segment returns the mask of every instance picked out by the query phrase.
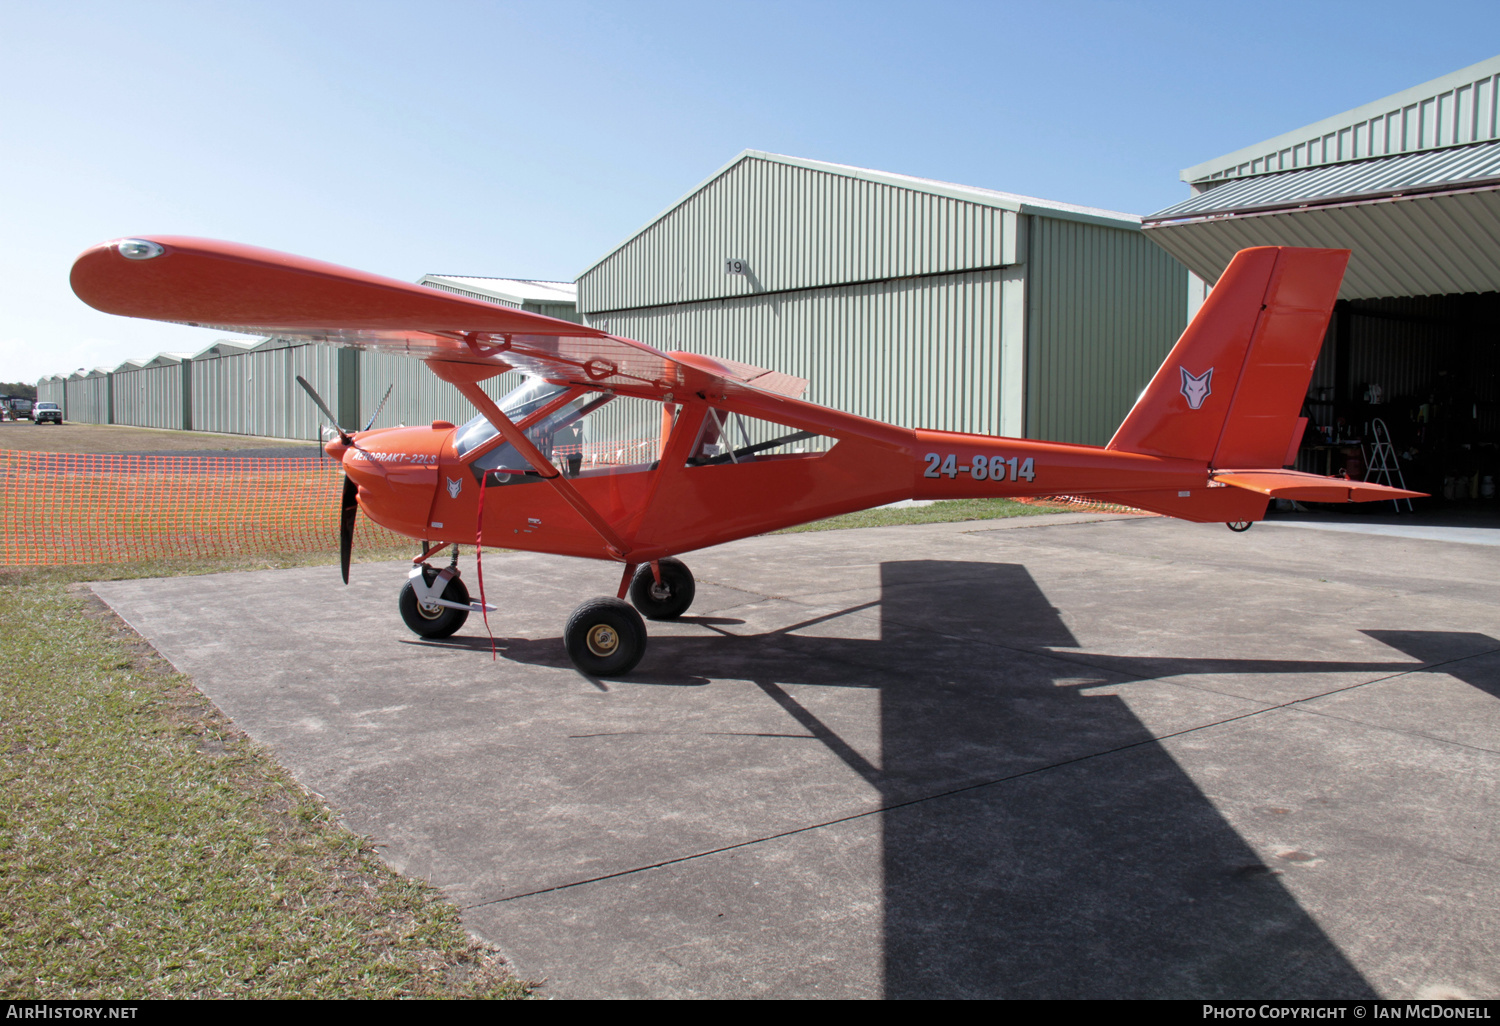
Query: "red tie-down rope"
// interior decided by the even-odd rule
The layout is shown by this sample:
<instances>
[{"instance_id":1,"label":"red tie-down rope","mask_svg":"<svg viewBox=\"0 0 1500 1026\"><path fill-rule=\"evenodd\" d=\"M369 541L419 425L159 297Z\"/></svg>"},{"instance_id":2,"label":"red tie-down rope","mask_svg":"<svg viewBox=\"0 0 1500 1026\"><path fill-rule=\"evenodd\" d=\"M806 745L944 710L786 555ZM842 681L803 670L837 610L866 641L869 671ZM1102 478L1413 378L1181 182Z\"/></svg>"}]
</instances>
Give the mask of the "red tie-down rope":
<instances>
[{"instance_id":1,"label":"red tie-down rope","mask_svg":"<svg viewBox=\"0 0 1500 1026\"><path fill-rule=\"evenodd\" d=\"M479 493L476 532L476 566L480 595L480 601L483 621L490 638L492 651L492 661L497 661L496 640L488 623L487 612L488 607L486 602L482 568L483 516L488 470L482 470L479 483Z\"/></svg>"}]
</instances>

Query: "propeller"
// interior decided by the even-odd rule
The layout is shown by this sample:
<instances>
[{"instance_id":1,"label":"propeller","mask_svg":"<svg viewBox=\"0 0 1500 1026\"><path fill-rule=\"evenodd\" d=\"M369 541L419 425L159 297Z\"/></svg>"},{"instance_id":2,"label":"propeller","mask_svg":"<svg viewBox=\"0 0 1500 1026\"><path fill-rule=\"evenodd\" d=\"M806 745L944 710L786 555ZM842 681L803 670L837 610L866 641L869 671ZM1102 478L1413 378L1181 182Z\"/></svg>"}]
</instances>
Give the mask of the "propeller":
<instances>
[{"instance_id":1,"label":"propeller","mask_svg":"<svg viewBox=\"0 0 1500 1026\"><path fill-rule=\"evenodd\" d=\"M353 437L342 427L337 418L308 381L300 375L296 375L295 380L300 385L331 424L338 431L340 440L345 446L354 446Z\"/></svg>"},{"instance_id":2,"label":"propeller","mask_svg":"<svg viewBox=\"0 0 1500 1026\"><path fill-rule=\"evenodd\" d=\"M343 582L348 585L354 532L358 508L358 485L345 473L341 502L339 543L340 547L340 565ZM368 454L341 425L336 417L309 382L298 374L295 379L337 431L342 444ZM365 430L369 429L383 408L393 389L392 385L380 403ZM371 457L370 464L384 472L384 467Z\"/></svg>"},{"instance_id":3,"label":"propeller","mask_svg":"<svg viewBox=\"0 0 1500 1026\"><path fill-rule=\"evenodd\" d=\"M364 429L366 431L370 430L383 409L393 391L394 385L389 385L387 391L371 416Z\"/></svg>"},{"instance_id":4,"label":"propeller","mask_svg":"<svg viewBox=\"0 0 1500 1026\"><path fill-rule=\"evenodd\" d=\"M340 547L340 566L343 582L347 585L349 581L349 573L356 516L358 511L357 495L358 487L349 476L345 474L342 496L339 543Z\"/></svg>"}]
</instances>

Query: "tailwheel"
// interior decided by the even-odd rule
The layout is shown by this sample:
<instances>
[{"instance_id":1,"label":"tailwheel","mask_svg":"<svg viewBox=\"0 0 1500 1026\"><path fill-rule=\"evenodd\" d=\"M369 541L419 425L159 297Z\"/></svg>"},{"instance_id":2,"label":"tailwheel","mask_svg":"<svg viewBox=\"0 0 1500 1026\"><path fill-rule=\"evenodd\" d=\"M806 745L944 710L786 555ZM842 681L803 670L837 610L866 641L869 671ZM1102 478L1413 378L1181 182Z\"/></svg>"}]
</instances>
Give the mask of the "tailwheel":
<instances>
[{"instance_id":1,"label":"tailwheel","mask_svg":"<svg viewBox=\"0 0 1500 1026\"><path fill-rule=\"evenodd\" d=\"M462 580L455 576L448 580L441 593L437 598L464 606L459 608L434 603L423 601L424 596L419 596L413 576L403 587L398 600L398 607L403 621L414 633L427 638L447 638L463 627L469 614L470 597ZM427 590L434 586L440 573L429 567L421 567L421 574Z\"/></svg>"},{"instance_id":2,"label":"tailwheel","mask_svg":"<svg viewBox=\"0 0 1500 1026\"><path fill-rule=\"evenodd\" d=\"M1252 521L1240 521L1236 522L1227 522L1226 525L1231 531L1241 533L1249 530L1253 523Z\"/></svg>"},{"instance_id":3,"label":"tailwheel","mask_svg":"<svg viewBox=\"0 0 1500 1026\"><path fill-rule=\"evenodd\" d=\"M646 629L639 613L624 601L614 598L596 598L583 603L572 614L565 629L564 638L569 657L579 670L591 676L613 676L627 673L636 666L645 651L647 639Z\"/></svg>"},{"instance_id":4,"label":"tailwheel","mask_svg":"<svg viewBox=\"0 0 1500 1026\"><path fill-rule=\"evenodd\" d=\"M643 564L635 574L629 592L631 602L642 615L652 620L668 620L677 618L687 611L695 598L695 582L692 573L680 560L669 557L658 561L661 580L659 584L650 564Z\"/></svg>"}]
</instances>

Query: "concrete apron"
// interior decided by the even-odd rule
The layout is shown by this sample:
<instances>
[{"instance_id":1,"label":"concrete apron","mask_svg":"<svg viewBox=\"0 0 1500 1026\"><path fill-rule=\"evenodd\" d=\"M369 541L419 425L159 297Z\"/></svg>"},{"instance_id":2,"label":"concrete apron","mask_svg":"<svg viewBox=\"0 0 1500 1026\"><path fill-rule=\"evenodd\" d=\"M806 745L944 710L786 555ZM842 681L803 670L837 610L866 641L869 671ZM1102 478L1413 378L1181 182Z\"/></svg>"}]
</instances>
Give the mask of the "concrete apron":
<instances>
[{"instance_id":1,"label":"concrete apron","mask_svg":"<svg viewBox=\"0 0 1500 1026\"><path fill-rule=\"evenodd\" d=\"M553 996L1419 997L1500 995L1496 801L1500 774L1500 563L1487 548L1416 539L1257 528L1241 536L1217 526L1069 514L1018 520L761 537L690 555L698 599L681 623L651 624L648 655L628 678L592 681L570 668L559 635L573 606L614 589L616 572L602 564L515 553L485 558L498 661L477 615L452 640L427 644L404 629L394 607L403 565L356 565L346 590L331 568L99 583L94 590L227 713L405 872L434 881L463 908L464 921Z\"/></svg>"}]
</instances>

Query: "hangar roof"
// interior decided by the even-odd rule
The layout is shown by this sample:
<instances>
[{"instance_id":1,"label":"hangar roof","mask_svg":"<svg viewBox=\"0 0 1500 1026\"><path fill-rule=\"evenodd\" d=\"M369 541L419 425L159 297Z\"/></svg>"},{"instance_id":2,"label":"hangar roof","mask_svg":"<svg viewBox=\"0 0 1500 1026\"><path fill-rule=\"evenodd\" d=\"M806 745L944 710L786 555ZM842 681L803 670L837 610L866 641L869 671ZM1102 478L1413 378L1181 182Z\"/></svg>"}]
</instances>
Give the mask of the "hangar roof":
<instances>
[{"instance_id":1,"label":"hangar roof","mask_svg":"<svg viewBox=\"0 0 1500 1026\"><path fill-rule=\"evenodd\" d=\"M1307 168L1301 170L1231 180L1144 218L1146 224L1249 211L1300 208L1352 200L1403 196L1500 183L1500 140L1463 147L1412 153L1366 161Z\"/></svg>"},{"instance_id":2,"label":"hangar roof","mask_svg":"<svg viewBox=\"0 0 1500 1026\"><path fill-rule=\"evenodd\" d=\"M1036 214L1120 228L1138 228L1141 220L1138 215L1066 203L960 184L750 149L746 149L699 183L641 228L593 263L580 274L581 278L684 205L728 172L747 160L756 160L893 186L932 195L956 199L1018 213Z\"/></svg>"},{"instance_id":3,"label":"hangar roof","mask_svg":"<svg viewBox=\"0 0 1500 1026\"><path fill-rule=\"evenodd\" d=\"M1448 147L1499 139L1500 55L1181 171L1181 180L1202 186L1220 180Z\"/></svg>"},{"instance_id":4,"label":"hangar roof","mask_svg":"<svg viewBox=\"0 0 1500 1026\"><path fill-rule=\"evenodd\" d=\"M1500 56L1183 172L1198 194L1142 219L1150 237L1204 280L1214 282L1238 249L1261 245L1295 245L1350 249L1351 259L1339 296L1344 299L1500 291Z\"/></svg>"}]
</instances>

